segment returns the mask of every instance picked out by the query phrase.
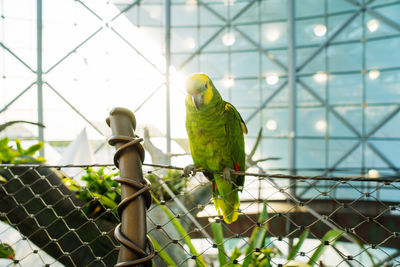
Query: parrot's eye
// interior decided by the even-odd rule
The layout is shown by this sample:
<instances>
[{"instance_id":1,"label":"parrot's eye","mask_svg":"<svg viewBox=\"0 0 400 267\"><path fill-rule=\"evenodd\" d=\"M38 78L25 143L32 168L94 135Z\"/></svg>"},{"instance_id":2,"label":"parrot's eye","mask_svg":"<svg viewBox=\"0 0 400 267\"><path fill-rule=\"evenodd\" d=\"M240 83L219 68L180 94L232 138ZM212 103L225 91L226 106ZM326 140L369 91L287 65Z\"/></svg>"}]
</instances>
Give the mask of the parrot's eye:
<instances>
[{"instance_id":1,"label":"parrot's eye","mask_svg":"<svg viewBox=\"0 0 400 267\"><path fill-rule=\"evenodd\" d=\"M208 83L205 83L205 88L207 91L208 87Z\"/></svg>"}]
</instances>

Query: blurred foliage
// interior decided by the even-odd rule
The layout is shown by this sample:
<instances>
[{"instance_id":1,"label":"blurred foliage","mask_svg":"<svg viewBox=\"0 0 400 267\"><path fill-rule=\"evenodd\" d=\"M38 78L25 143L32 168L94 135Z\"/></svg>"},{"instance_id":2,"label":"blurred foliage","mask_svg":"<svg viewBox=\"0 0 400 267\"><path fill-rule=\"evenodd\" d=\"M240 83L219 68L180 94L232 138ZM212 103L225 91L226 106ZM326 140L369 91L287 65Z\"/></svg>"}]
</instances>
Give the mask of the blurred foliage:
<instances>
[{"instance_id":1,"label":"blurred foliage","mask_svg":"<svg viewBox=\"0 0 400 267\"><path fill-rule=\"evenodd\" d=\"M72 191L74 192L77 198L82 200L87 203L83 208L83 212L89 216L92 217L98 216L104 213L103 218L112 222L115 224L118 223L116 207L121 200L121 189L119 183L113 180L113 177L119 176L119 172L113 172L105 173L105 167L102 167L97 170L91 167L87 167L86 174L79 179L86 185L83 186L77 181L67 177L63 178L63 183ZM108 208L111 212L106 212Z\"/></svg>"},{"instance_id":2,"label":"blurred foliage","mask_svg":"<svg viewBox=\"0 0 400 267\"><path fill-rule=\"evenodd\" d=\"M166 201L172 199L170 195L167 192L162 186L162 182L166 184L171 190L175 195L179 195L184 189L187 186L188 178L183 176L182 171L174 170L168 170L168 174L161 177L152 173L148 173L145 177L151 184L151 190L155 198Z\"/></svg>"},{"instance_id":3,"label":"blurred foliage","mask_svg":"<svg viewBox=\"0 0 400 267\"><path fill-rule=\"evenodd\" d=\"M63 183L72 191L75 193L76 197L88 203L83 208L84 213L91 217L96 217L102 215L104 219L108 220L116 225L118 222L117 211L117 207L121 200L121 185L112 178L119 176L119 172L113 172L109 170L106 174L107 169L104 167L96 169L88 167L85 175L80 178L81 182L67 177L63 178ZM157 175L150 173L145 176L151 183L151 189L157 199L167 200L172 199L161 186L160 179L176 194L180 194L186 185L187 180L182 178L182 171L168 171L168 174L159 178ZM106 212L108 208L110 212Z\"/></svg>"},{"instance_id":4,"label":"blurred foliage","mask_svg":"<svg viewBox=\"0 0 400 267\"><path fill-rule=\"evenodd\" d=\"M9 141L10 141L8 137L3 137L5 138L0 139L0 163L24 164L25 163L42 163L46 160L44 158L39 156L35 156L36 152L37 152L43 148L44 144L43 142L40 142L31 146L26 149L22 148L20 140L16 138L15 141L16 145L16 149L9 145Z\"/></svg>"},{"instance_id":5,"label":"blurred foliage","mask_svg":"<svg viewBox=\"0 0 400 267\"><path fill-rule=\"evenodd\" d=\"M9 244L5 243L0 243L0 259L9 259L13 260L15 257L15 252L13 248Z\"/></svg>"}]
</instances>

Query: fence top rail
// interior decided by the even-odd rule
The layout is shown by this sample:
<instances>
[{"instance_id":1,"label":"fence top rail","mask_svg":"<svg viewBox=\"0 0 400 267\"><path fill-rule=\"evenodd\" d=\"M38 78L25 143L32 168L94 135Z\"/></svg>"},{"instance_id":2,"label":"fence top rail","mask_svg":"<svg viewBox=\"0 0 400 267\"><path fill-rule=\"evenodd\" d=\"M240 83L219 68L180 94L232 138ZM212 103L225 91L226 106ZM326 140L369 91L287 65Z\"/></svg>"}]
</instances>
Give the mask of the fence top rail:
<instances>
[{"instance_id":1,"label":"fence top rail","mask_svg":"<svg viewBox=\"0 0 400 267\"><path fill-rule=\"evenodd\" d=\"M263 173L259 173L238 171L232 171L232 174L259 177L259 179L265 178L266 179L289 179L302 181L311 180L323 180L327 181L348 182L366 182L391 183L395 183L400 182L400 177L394 176L386 176L382 177L374 178L359 176L353 176L349 177L343 176L332 177L322 176L310 176L294 175L274 173L267 174ZM100 167L115 167L115 165L111 163L100 164L89 164L84 165L80 164L76 165L73 164L61 165L29 164L0 164L0 168L30 168L34 169L43 168L55 168L59 169L64 168L77 168ZM156 164L144 163L143 166L165 169L184 170L184 167L179 167L170 165ZM222 174L222 172L211 171L204 169L196 169L195 172L208 172Z\"/></svg>"}]
</instances>

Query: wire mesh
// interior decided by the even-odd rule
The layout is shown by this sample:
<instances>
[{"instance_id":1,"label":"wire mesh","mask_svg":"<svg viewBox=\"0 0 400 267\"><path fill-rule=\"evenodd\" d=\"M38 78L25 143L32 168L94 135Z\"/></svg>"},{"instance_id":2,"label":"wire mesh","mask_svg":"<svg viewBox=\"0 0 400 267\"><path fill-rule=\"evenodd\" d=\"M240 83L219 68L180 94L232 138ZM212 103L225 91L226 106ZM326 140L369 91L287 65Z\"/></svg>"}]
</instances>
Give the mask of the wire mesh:
<instances>
[{"instance_id":1,"label":"wire mesh","mask_svg":"<svg viewBox=\"0 0 400 267\"><path fill-rule=\"evenodd\" d=\"M252 266L300 266L307 263L311 266L394 266L400 265L400 204L398 198L400 179L395 177L378 178L346 177L313 177L270 174L246 173L246 181L240 194L241 203L239 220L227 225L216 211L212 201L211 184L200 172L190 177L183 177L181 167L145 164L143 172L152 185L151 189L153 202L147 213L147 231L158 253L152 262L156 266L227 266L233 265ZM0 244L0 253L9 252L0 262L0 266L113 266L117 261L119 245L112 234L119 221L116 208L121 198L120 185L112 179L120 174L113 165L72 166L4 165L0 167Z\"/></svg>"}]
</instances>

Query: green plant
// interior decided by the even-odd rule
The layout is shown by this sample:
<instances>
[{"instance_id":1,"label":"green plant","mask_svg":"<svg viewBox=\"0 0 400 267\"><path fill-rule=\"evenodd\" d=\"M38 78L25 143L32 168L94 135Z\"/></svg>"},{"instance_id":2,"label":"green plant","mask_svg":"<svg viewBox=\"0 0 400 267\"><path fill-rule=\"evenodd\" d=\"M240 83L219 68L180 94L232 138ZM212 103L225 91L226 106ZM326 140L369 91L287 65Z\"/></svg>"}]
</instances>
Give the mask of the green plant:
<instances>
[{"instance_id":1,"label":"green plant","mask_svg":"<svg viewBox=\"0 0 400 267\"><path fill-rule=\"evenodd\" d=\"M98 170L88 167L85 175L81 177L81 181L85 183L85 186L81 186L78 182L67 177L63 179L63 183L72 191L74 192L77 198L81 199L87 203L83 208L83 212L91 217L98 216L104 213L104 218L116 224L118 223L117 215L117 211L116 209L121 200L121 191L119 183L113 180L113 177L118 176L120 172L111 172L107 174L105 172L105 167L99 168ZM105 211L110 208L113 214Z\"/></svg>"},{"instance_id":2,"label":"green plant","mask_svg":"<svg viewBox=\"0 0 400 267\"><path fill-rule=\"evenodd\" d=\"M6 243L0 243L0 259L9 259L13 260L15 257L15 252L11 245L10 245Z\"/></svg>"},{"instance_id":3,"label":"green plant","mask_svg":"<svg viewBox=\"0 0 400 267\"><path fill-rule=\"evenodd\" d=\"M179 195L183 190L186 187L188 179L182 175L182 171L174 170L168 170L167 175L161 176L162 181L168 186L175 195ZM148 173L145 177L151 184L151 190L153 194L157 199L161 199L167 201L171 199L171 197L162 186L158 176L152 173Z\"/></svg>"},{"instance_id":4,"label":"green plant","mask_svg":"<svg viewBox=\"0 0 400 267\"><path fill-rule=\"evenodd\" d=\"M8 137L3 137L5 138L0 139L0 163L12 163L16 164L33 163L41 163L45 161L45 159L39 156L35 157L36 152L42 149L44 145L43 142L40 142L31 146L26 149L22 148L20 140L16 138L15 141L16 145L16 149L9 145L9 141L10 141Z\"/></svg>"}]
</instances>

